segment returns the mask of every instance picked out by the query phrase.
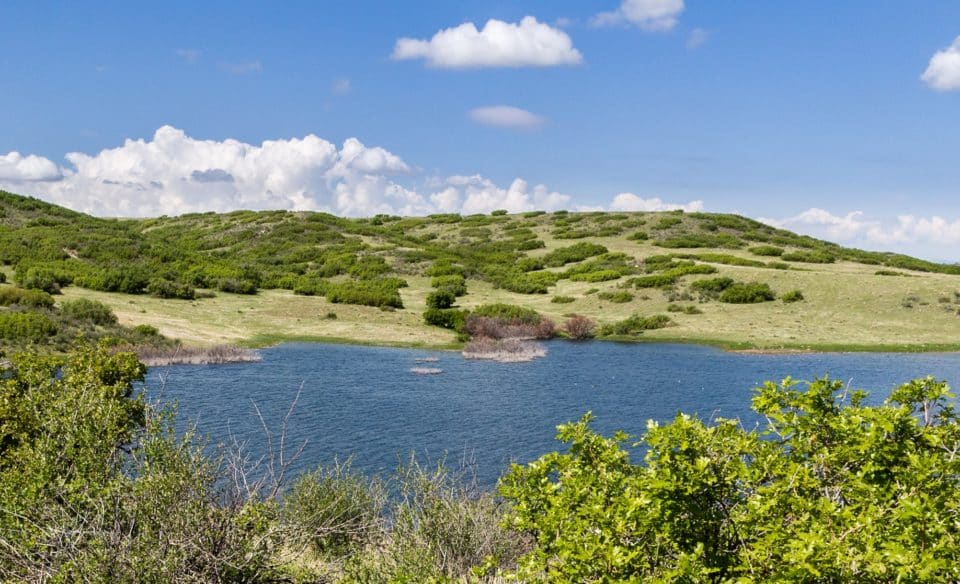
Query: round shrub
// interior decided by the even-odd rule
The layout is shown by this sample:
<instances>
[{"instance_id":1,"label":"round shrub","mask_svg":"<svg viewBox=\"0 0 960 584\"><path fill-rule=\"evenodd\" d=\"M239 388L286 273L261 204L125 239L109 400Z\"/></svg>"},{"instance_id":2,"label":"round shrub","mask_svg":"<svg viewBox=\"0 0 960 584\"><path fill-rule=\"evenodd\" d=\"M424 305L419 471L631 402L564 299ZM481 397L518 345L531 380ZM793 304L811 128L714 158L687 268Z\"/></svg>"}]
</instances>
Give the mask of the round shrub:
<instances>
[{"instance_id":1,"label":"round shrub","mask_svg":"<svg viewBox=\"0 0 960 584\"><path fill-rule=\"evenodd\" d=\"M781 296L781 300L785 303L792 303L804 300L804 296L800 290L793 290L786 293Z\"/></svg>"},{"instance_id":2,"label":"round shrub","mask_svg":"<svg viewBox=\"0 0 960 584\"><path fill-rule=\"evenodd\" d=\"M439 289L427 295L426 300L427 307L433 309L444 309L449 308L456 302L456 297L454 293L446 289Z\"/></svg>"},{"instance_id":3,"label":"round shrub","mask_svg":"<svg viewBox=\"0 0 960 584\"><path fill-rule=\"evenodd\" d=\"M109 325L117 323L117 318L109 307L103 303L98 301L86 299L79 299L72 301L66 301L61 304L61 314L66 318L78 321L83 321L98 325Z\"/></svg>"},{"instance_id":4,"label":"round shrub","mask_svg":"<svg viewBox=\"0 0 960 584\"><path fill-rule=\"evenodd\" d=\"M743 304L760 303L774 300L776 297L775 293L771 290L768 284L762 283L737 283L728 287L720 294L719 299L721 302L734 304Z\"/></svg>"}]
</instances>

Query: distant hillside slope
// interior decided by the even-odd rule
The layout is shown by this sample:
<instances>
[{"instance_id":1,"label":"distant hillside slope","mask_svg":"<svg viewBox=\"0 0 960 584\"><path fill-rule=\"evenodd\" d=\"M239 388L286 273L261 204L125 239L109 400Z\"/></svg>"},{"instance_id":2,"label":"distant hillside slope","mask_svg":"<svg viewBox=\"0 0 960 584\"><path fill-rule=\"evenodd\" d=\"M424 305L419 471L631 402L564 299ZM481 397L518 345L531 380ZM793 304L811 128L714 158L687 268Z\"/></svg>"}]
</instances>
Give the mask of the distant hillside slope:
<instances>
[{"instance_id":1,"label":"distant hillside slope","mask_svg":"<svg viewBox=\"0 0 960 584\"><path fill-rule=\"evenodd\" d=\"M934 263L899 254L867 252L800 235L736 215L680 212L640 213L571 212L471 215L447 214L404 218L386 215L352 220L323 213L278 211L193 214L140 220L96 218L11 193L0 192L0 261L13 268L14 280L22 286L55 292L62 288L176 299L196 299L199 289L251 295L267 289L323 299L323 303L404 310L403 326L424 328L420 315L431 292L451 292L458 306L470 307L490 300L525 305L560 320L571 313L584 314L604 324L640 313L671 311L672 327L645 336L763 347L904 344L948 346L960 342L953 292L960 288L960 266ZM809 335L776 316L757 323L759 304L774 298L781 309L790 303L793 316L809 321L832 312L831 322L883 331L877 334ZM273 332L266 323L250 330L259 335L324 336L330 322L292 332L279 323ZM172 305L160 303L141 313L143 321L165 326L155 319ZM334 335L356 340L371 333L351 333L341 321ZM871 290L882 304L872 313L888 320L873 323L870 310ZM433 330L423 342L436 345L438 331ZM123 319L123 302L108 299ZM745 288L747 284L766 285L770 292ZM799 302L782 302L796 290ZM939 311L918 319L932 305Z\"/></svg>"}]
</instances>

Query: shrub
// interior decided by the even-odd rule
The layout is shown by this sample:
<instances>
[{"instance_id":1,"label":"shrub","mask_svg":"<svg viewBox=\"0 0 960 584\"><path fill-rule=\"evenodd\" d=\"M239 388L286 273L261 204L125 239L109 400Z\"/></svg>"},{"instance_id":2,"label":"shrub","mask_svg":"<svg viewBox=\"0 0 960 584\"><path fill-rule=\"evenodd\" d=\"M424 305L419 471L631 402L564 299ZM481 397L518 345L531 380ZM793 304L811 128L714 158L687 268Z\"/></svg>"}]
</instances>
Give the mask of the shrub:
<instances>
[{"instance_id":1,"label":"shrub","mask_svg":"<svg viewBox=\"0 0 960 584\"><path fill-rule=\"evenodd\" d=\"M577 273L570 275L569 279L572 281L577 281L594 283L615 280L621 278L622 276L621 272L616 270L600 270L598 271L583 273Z\"/></svg>"},{"instance_id":2,"label":"shrub","mask_svg":"<svg viewBox=\"0 0 960 584\"><path fill-rule=\"evenodd\" d=\"M217 290L228 293L251 295L256 294L257 290L256 284L249 280L234 278L221 278L216 281L215 286Z\"/></svg>"},{"instance_id":3,"label":"shrub","mask_svg":"<svg viewBox=\"0 0 960 584\"><path fill-rule=\"evenodd\" d=\"M634 295L626 291L610 291L600 292L597 297L613 303L626 303L630 302L634 299Z\"/></svg>"},{"instance_id":4,"label":"shrub","mask_svg":"<svg viewBox=\"0 0 960 584\"><path fill-rule=\"evenodd\" d=\"M195 298L195 291L193 287L184 283L177 283L166 279L158 278L151 279L146 289L147 293L158 298L171 299L180 299L191 300Z\"/></svg>"},{"instance_id":5,"label":"shrub","mask_svg":"<svg viewBox=\"0 0 960 584\"><path fill-rule=\"evenodd\" d=\"M584 340L592 338L595 334L596 326L596 322L588 317L574 314L569 317L564 323L561 328L566 333L569 338L576 340Z\"/></svg>"},{"instance_id":6,"label":"shrub","mask_svg":"<svg viewBox=\"0 0 960 584\"><path fill-rule=\"evenodd\" d=\"M314 274L306 274L297 278L292 290L294 294L308 296L324 296L327 291L329 281Z\"/></svg>"},{"instance_id":7,"label":"shrub","mask_svg":"<svg viewBox=\"0 0 960 584\"><path fill-rule=\"evenodd\" d=\"M781 300L785 303L791 303L800 301L804 300L804 296L800 290L793 290L785 293L781 296Z\"/></svg>"},{"instance_id":8,"label":"shrub","mask_svg":"<svg viewBox=\"0 0 960 584\"><path fill-rule=\"evenodd\" d=\"M774 246L766 245L752 247L748 250L755 255L768 257L773 256L782 256L784 252L783 248Z\"/></svg>"},{"instance_id":9,"label":"shrub","mask_svg":"<svg viewBox=\"0 0 960 584\"><path fill-rule=\"evenodd\" d=\"M35 312L25 311L23 312L0 312L0 338L11 341L28 343L41 341L55 334L58 330L56 325L48 316Z\"/></svg>"},{"instance_id":10,"label":"shrub","mask_svg":"<svg viewBox=\"0 0 960 584\"><path fill-rule=\"evenodd\" d=\"M824 251L795 251L797 252L784 253L781 257L782 260L790 262L817 263L822 264L835 263L836 257L828 252Z\"/></svg>"},{"instance_id":11,"label":"shrub","mask_svg":"<svg viewBox=\"0 0 960 584\"><path fill-rule=\"evenodd\" d=\"M655 230L664 230L669 229L682 223L682 219L675 217L667 216L665 217L661 217L651 228Z\"/></svg>"},{"instance_id":12,"label":"shrub","mask_svg":"<svg viewBox=\"0 0 960 584\"><path fill-rule=\"evenodd\" d=\"M678 279L678 277L674 275L664 274L654 274L650 275L632 278L626 283L636 288L654 288L670 286L674 284Z\"/></svg>"},{"instance_id":13,"label":"shrub","mask_svg":"<svg viewBox=\"0 0 960 584\"><path fill-rule=\"evenodd\" d=\"M723 290L718 299L723 303L742 304L758 303L775 300L776 296L767 283L736 283Z\"/></svg>"},{"instance_id":14,"label":"shrub","mask_svg":"<svg viewBox=\"0 0 960 584\"><path fill-rule=\"evenodd\" d=\"M336 462L330 468L320 469L300 475L283 498L282 515L287 524L294 526L298 537L303 539L315 552L338 556L342 556L365 545L378 535L382 527L384 508L386 504L386 489L377 479L369 479L353 471L348 460L345 464Z\"/></svg>"},{"instance_id":15,"label":"shrub","mask_svg":"<svg viewBox=\"0 0 960 584\"><path fill-rule=\"evenodd\" d=\"M328 301L334 303L353 304L380 307L404 308L399 292L399 288L406 286L406 282L396 278L385 278L383 279L337 282L327 284L325 295Z\"/></svg>"},{"instance_id":16,"label":"shrub","mask_svg":"<svg viewBox=\"0 0 960 584\"><path fill-rule=\"evenodd\" d=\"M161 335L158 328L154 326L145 324L141 324L133 327L133 332L138 335L145 337L156 337Z\"/></svg>"},{"instance_id":17,"label":"shrub","mask_svg":"<svg viewBox=\"0 0 960 584\"><path fill-rule=\"evenodd\" d=\"M566 247L559 248L543 256L542 259L545 265L551 267L559 267L569 263L581 261L590 257L596 256L607 253L608 249L604 246L597 244L582 242Z\"/></svg>"},{"instance_id":18,"label":"shrub","mask_svg":"<svg viewBox=\"0 0 960 584\"><path fill-rule=\"evenodd\" d=\"M501 303L482 305L474 309L473 314L479 317L486 317L498 319L521 324L538 324L543 318L536 310L520 306Z\"/></svg>"},{"instance_id":19,"label":"shrub","mask_svg":"<svg viewBox=\"0 0 960 584\"><path fill-rule=\"evenodd\" d=\"M457 274L449 274L451 275L438 276L431 278L431 287L436 288L442 288L454 293L455 296L464 296L467 292L467 287L465 278L461 275Z\"/></svg>"},{"instance_id":20,"label":"shrub","mask_svg":"<svg viewBox=\"0 0 960 584\"><path fill-rule=\"evenodd\" d=\"M642 230L636 232L627 238L630 240L637 241L645 241L649 239L649 236L647 232Z\"/></svg>"},{"instance_id":21,"label":"shrub","mask_svg":"<svg viewBox=\"0 0 960 584\"><path fill-rule=\"evenodd\" d=\"M559 304L563 304L572 303L576 300L574 297L568 296L555 296L551 299L551 303Z\"/></svg>"},{"instance_id":22,"label":"shrub","mask_svg":"<svg viewBox=\"0 0 960 584\"><path fill-rule=\"evenodd\" d=\"M654 242L656 246L667 248L727 248L734 249L742 247L745 245L743 241L735 236L725 233L712 234L704 233L679 235Z\"/></svg>"},{"instance_id":23,"label":"shrub","mask_svg":"<svg viewBox=\"0 0 960 584\"><path fill-rule=\"evenodd\" d=\"M448 261L438 261L426 271L428 276L464 275L464 271L462 267L455 265Z\"/></svg>"},{"instance_id":24,"label":"shrub","mask_svg":"<svg viewBox=\"0 0 960 584\"><path fill-rule=\"evenodd\" d=\"M882 404L840 382L822 378L803 387L789 378L779 385L769 382L754 391L753 408L761 428L728 419L705 420L682 413L665 423L650 422L638 445L621 431L608 438L591 431L591 414L557 429L564 448L523 466L514 464L500 482L500 494L512 503L509 524L536 537L536 548L520 559L518 572L509 576L523 582L826 582L955 582L960 555L957 526L953 523L960 462L954 454L958 446L958 422L947 385L927 377L900 386ZM631 463L631 453L643 453L639 463Z\"/></svg>"},{"instance_id":25,"label":"shrub","mask_svg":"<svg viewBox=\"0 0 960 584\"><path fill-rule=\"evenodd\" d=\"M427 324L460 332L465 330L466 317L470 312L466 310L446 309L429 309L423 313L424 320Z\"/></svg>"},{"instance_id":26,"label":"shrub","mask_svg":"<svg viewBox=\"0 0 960 584\"><path fill-rule=\"evenodd\" d=\"M491 212L491 216L504 216L508 214L508 211L505 209L498 209Z\"/></svg>"},{"instance_id":27,"label":"shrub","mask_svg":"<svg viewBox=\"0 0 960 584\"><path fill-rule=\"evenodd\" d=\"M110 308L110 307L101 302L87 299L79 299L72 301L66 301L61 304L61 313L67 318L78 321L84 321L103 326L116 324L117 318Z\"/></svg>"},{"instance_id":28,"label":"shrub","mask_svg":"<svg viewBox=\"0 0 960 584\"><path fill-rule=\"evenodd\" d=\"M698 292L704 297L711 298L716 298L724 291L736 283L731 277L719 277L714 278L699 280L690 284L691 290Z\"/></svg>"},{"instance_id":29,"label":"shrub","mask_svg":"<svg viewBox=\"0 0 960 584\"><path fill-rule=\"evenodd\" d=\"M41 290L27 289L19 288L11 286L5 286L0 289L0 305L4 306L17 305L25 307L38 308L51 308L54 303L53 297L49 294Z\"/></svg>"},{"instance_id":30,"label":"shrub","mask_svg":"<svg viewBox=\"0 0 960 584\"><path fill-rule=\"evenodd\" d=\"M641 334L643 331L659 329L666 327L672 324L672 320L666 315L653 315L648 317L644 317L638 314L634 314L626 319L615 323L605 325L600 328L600 336L629 336Z\"/></svg>"},{"instance_id":31,"label":"shrub","mask_svg":"<svg viewBox=\"0 0 960 584\"><path fill-rule=\"evenodd\" d=\"M690 315L702 314L702 312L697 306L691 305L687 305L683 306L675 304L670 304L667 308L667 312L678 313L682 313Z\"/></svg>"},{"instance_id":32,"label":"shrub","mask_svg":"<svg viewBox=\"0 0 960 584\"><path fill-rule=\"evenodd\" d=\"M42 290L50 294L58 294L63 286L69 285L73 280L70 275L47 268L37 267L28 267L25 269L18 265L15 275L15 279L22 288Z\"/></svg>"},{"instance_id":33,"label":"shrub","mask_svg":"<svg viewBox=\"0 0 960 584\"><path fill-rule=\"evenodd\" d=\"M440 289L428 294L426 298L426 304L429 309L446 309L451 307L456 301L456 297L454 293L446 289Z\"/></svg>"}]
</instances>

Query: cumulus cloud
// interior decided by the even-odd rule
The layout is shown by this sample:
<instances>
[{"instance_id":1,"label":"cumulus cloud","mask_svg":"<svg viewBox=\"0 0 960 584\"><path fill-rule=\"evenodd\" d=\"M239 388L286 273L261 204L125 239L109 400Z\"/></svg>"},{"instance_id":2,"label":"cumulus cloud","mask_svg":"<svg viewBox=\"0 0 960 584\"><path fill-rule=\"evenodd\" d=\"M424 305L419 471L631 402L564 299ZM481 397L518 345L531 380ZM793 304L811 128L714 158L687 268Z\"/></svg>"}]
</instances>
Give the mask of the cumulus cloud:
<instances>
[{"instance_id":1,"label":"cumulus cloud","mask_svg":"<svg viewBox=\"0 0 960 584\"><path fill-rule=\"evenodd\" d=\"M960 90L960 37L956 38L951 46L934 54L921 78L928 86L936 90L945 91Z\"/></svg>"},{"instance_id":2,"label":"cumulus cloud","mask_svg":"<svg viewBox=\"0 0 960 584\"><path fill-rule=\"evenodd\" d=\"M350 78L342 78L335 80L332 86L332 90L335 94L340 95L345 95L350 93L352 89L352 84Z\"/></svg>"},{"instance_id":3,"label":"cumulus cloud","mask_svg":"<svg viewBox=\"0 0 960 584\"><path fill-rule=\"evenodd\" d=\"M820 208L811 208L794 216L783 219L760 218L759 220L776 227L788 229L842 243L863 245L871 247L934 246L960 245L960 219L952 221L939 216L921 217L913 215L900 215L894 220L885 221L867 216L863 211L854 211L843 214L836 214Z\"/></svg>"},{"instance_id":4,"label":"cumulus cloud","mask_svg":"<svg viewBox=\"0 0 960 584\"><path fill-rule=\"evenodd\" d=\"M415 173L400 156L383 148L367 146L354 137L346 140L339 146L314 135L283 140L269 140L257 145L229 139L221 141L194 139L179 129L164 125L149 139L127 140L121 145L92 155L73 151L65 156L68 164L59 168L47 158L12 153L0 156L0 184L14 191L33 195L70 208L100 216L155 216L210 211L224 212L239 209L319 210L347 216L368 216L378 213L421 215L437 212L480 213L502 208L514 212L565 207L571 198L541 185L532 186L518 178L505 188L480 175L434 178L425 184L423 194L401 182Z\"/></svg>"},{"instance_id":5,"label":"cumulus cloud","mask_svg":"<svg viewBox=\"0 0 960 584\"><path fill-rule=\"evenodd\" d=\"M526 16L518 23L510 23L494 19L488 20L481 31L471 22L439 31L429 40L406 38L398 39L391 57L396 60L424 59L429 66L441 68L520 67L539 67L580 64L583 56L573 46L572 40L564 31L539 22L533 16Z\"/></svg>"},{"instance_id":6,"label":"cumulus cloud","mask_svg":"<svg viewBox=\"0 0 960 584\"><path fill-rule=\"evenodd\" d=\"M50 181L61 179L61 173L56 164L46 158L34 155L24 156L15 151L4 155L0 155L0 181L7 181L13 183L21 182Z\"/></svg>"},{"instance_id":7,"label":"cumulus cloud","mask_svg":"<svg viewBox=\"0 0 960 584\"><path fill-rule=\"evenodd\" d=\"M650 198L643 198L632 193L620 193L614 197L609 207L610 211L641 212L650 212L676 210L682 210L686 212L698 212L703 210L705 204L700 200L696 200L685 203L673 203L665 202L661 199L656 197Z\"/></svg>"},{"instance_id":8,"label":"cumulus cloud","mask_svg":"<svg viewBox=\"0 0 960 584\"><path fill-rule=\"evenodd\" d=\"M628 24L632 24L645 31L652 32L668 31L673 29L677 23L679 16L684 10L684 0L623 0L618 9L598 14L591 19L591 24L595 26L606 26Z\"/></svg>"},{"instance_id":9,"label":"cumulus cloud","mask_svg":"<svg viewBox=\"0 0 960 584\"><path fill-rule=\"evenodd\" d=\"M187 63L191 64L195 63L201 58L202 52L198 50L194 49L177 49L176 54Z\"/></svg>"},{"instance_id":10,"label":"cumulus cloud","mask_svg":"<svg viewBox=\"0 0 960 584\"><path fill-rule=\"evenodd\" d=\"M504 105L478 107L468 112L468 117L475 122L485 125L507 128L520 129L535 129L543 125L545 121L542 117L520 108Z\"/></svg>"}]
</instances>

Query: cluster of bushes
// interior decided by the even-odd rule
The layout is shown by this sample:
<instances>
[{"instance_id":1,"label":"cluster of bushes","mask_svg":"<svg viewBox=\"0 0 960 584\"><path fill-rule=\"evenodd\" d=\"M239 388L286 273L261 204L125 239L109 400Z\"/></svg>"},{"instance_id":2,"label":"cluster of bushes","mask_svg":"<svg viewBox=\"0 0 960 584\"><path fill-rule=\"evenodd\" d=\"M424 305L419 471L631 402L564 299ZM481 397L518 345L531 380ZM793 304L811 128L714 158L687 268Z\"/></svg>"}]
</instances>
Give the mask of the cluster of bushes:
<instances>
[{"instance_id":1,"label":"cluster of bushes","mask_svg":"<svg viewBox=\"0 0 960 584\"><path fill-rule=\"evenodd\" d=\"M633 301L634 297L632 293L622 290L615 290L611 291L598 292L597 297L613 303L627 303Z\"/></svg>"},{"instance_id":2,"label":"cluster of bushes","mask_svg":"<svg viewBox=\"0 0 960 584\"><path fill-rule=\"evenodd\" d=\"M566 247L559 248L548 253L542 257L545 266L552 267L560 267L569 263L578 262L599 255L605 254L609 251L605 246L597 244L582 242Z\"/></svg>"},{"instance_id":3,"label":"cluster of bushes","mask_svg":"<svg viewBox=\"0 0 960 584\"><path fill-rule=\"evenodd\" d=\"M111 309L106 305L98 301L80 298L76 300L66 301L61 304L60 310L63 317L76 321L89 323L94 325L107 326L117 324L117 318Z\"/></svg>"},{"instance_id":4,"label":"cluster of bushes","mask_svg":"<svg viewBox=\"0 0 960 584\"><path fill-rule=\"evenodd\" d=\"M717 269L712 266L689 262L684 264L679 264L662 272L633 278L627 281L627 285L637 288L654 288L671 286L684 276L700 274L703 275L716 273Z\"/></svg>"},{"instance_id":5,"label":"cluster of bushes","mask_svg":"<svg viewBox=\"0 0 960 584\"><path fill-rule=\"evenodd\" d=\"M781 259L788 262L799 262L806 263L827 264L836 262L836 256L828 252L820 250L812 251L798 251L781 254Z\"/></svg>"},{"instance_id":6,"label":"cluster of bushes","mask_svg":"<svg viewBox=\"0 0 960 584\"><path fill-rule=\"evenodd\" d=\"M11 286L0 287L0 306L9 306L16 305L31 308L52 308L54 304L54 299L50 294L41 290L27 289Z\"/></svg>"},{"instance_id":7,"label":"cluster of bushes","mask_svg":"<svg viewBox=\"0 0 960 584\"><path fill-rule=\"evenodd\" d=\"M722 291L719 296L720 302L735 304L746 304L759 303L776 300L776 295L771 289L769 285L764 283L751 282L753 283L734 283Z\"/></svg>"},{"instance_id":8,"label":"cluster of bushes","mask_svg":"<svg viewBox=\"0 0 960 584\"><path fill-rule=\"evenodd\" d=\"M655 241L654 245L660 247L677 249L680 248L724 248L735 249L743 247L745 245L742 239L727 233L708 234L710 233L690 233L662 239Z\"/></svg>"},{"instance_id":9,"label":"cluster of bushes","mask_svg":"<svg viewBox=\"0 0 960 584\"><path fill-rule=\"evenodd\" d=\"M407 286L407 282L399 278L383 278L379 279L333 282L328 282L325 291L326 298L329 302L379 307L403 308L402 298L399 293L400 289Z\"/></svg>"},{"instance_id":10,"label":"cluster of bushes","mask_svg":"<svg viewBox=\"0 0 960 584\"><path fill-rule=\"evenodd\" d=\"M691 315L703 314L701 309L694 305L679 305L670 303L667 308L667 311L673 313L681 313Z\"/></svg>"},{"instance_id":11,"label":"cluster of bushes","mask_svg":"<svg viewBox=\"0 0 960 584\"><path fill-rule=\"evenodd\" d=\"M716 277L718 278L701 279L690 284L690 289L700 294L702 300L713 299L717 299L721 293L736 283L734 279L729 277Z\"/></svg>"},{"instance_id":12,"label":"cluster of bushes","mask_svg":"<svg viewBox=\"0 0 960 584\"><path fill-rule=\"evenodd\" d=\"M768 245L762 245L749 248L749 251L755 255L768 257L775 256L777 257L782 256L785 250L780 247Z\"/></svg>"},{"instance_id":13,"label":"cluster of bushes","mask_svg":"<svg viewBox=\"0 0 960 584\"><path fill-rule=\"evenodd\" d=\"M559 304L563 304L572 303L576 300L574 297L561 295L557 295L551 299L551 303Z\"/></svg>"},{"instance_id":14,"label":"cluster of bushes","mask_svg":"<svg viewBox=\"0 0 960 584\"><path fill-rule=\"evenodd\" d=\"M45 314L31 311L18 311L8 312L0 312L0 339L21 343L33 343L40 342L54 335L59 331L55 322Z\"/></svg>"},{"instance_id":15,"label":"cluster of bushes","mask_svg":"<svg viewBox=\"0 0 960 584\"><path fill-rule=\"evenodd\" d=\"M661 315L643 316L638 314L634 314L622 321L606 324L601 327L599 332L600 336L633 336L641 334L644 331L664 328L674 323L667 315Z\"/></svg>"},{"instance_id":16,"label":"cluster of bushes","mask_svg":"<svg viewBox=\"0 0 960 584\"><path fill-rule=\"evenodd\" d=\"M161 278L151 279L146 289L147 293L158 298L193 300L196 296L196 292L194 288L188 284L176 282Z\"/></svg>"},{"instance_id":17,"label":"cluster of bushes","mask_svg":"<svg viewBox=\"0 0 960 584\"><path fill-rule=\"evenodd\" d=\"M586 340L594 337L596 330L596 322L588 317L581 315L574 314L569 316L560 329L566 334L568 338L575 340Z\"/></svg>"},{"instance_id":18,"label":"cluster of bushes","mask_svg":"<svg viewBox=\"0 0 960 584\"><path fill-rule=\"evenodd\" d=\"M461 275L457 274L447 274L449 275L436 276L431 279L431 287L441 290L445 290L459 297L467 294L467 287L465 278Z\"/></svg>"}]
</instances>

